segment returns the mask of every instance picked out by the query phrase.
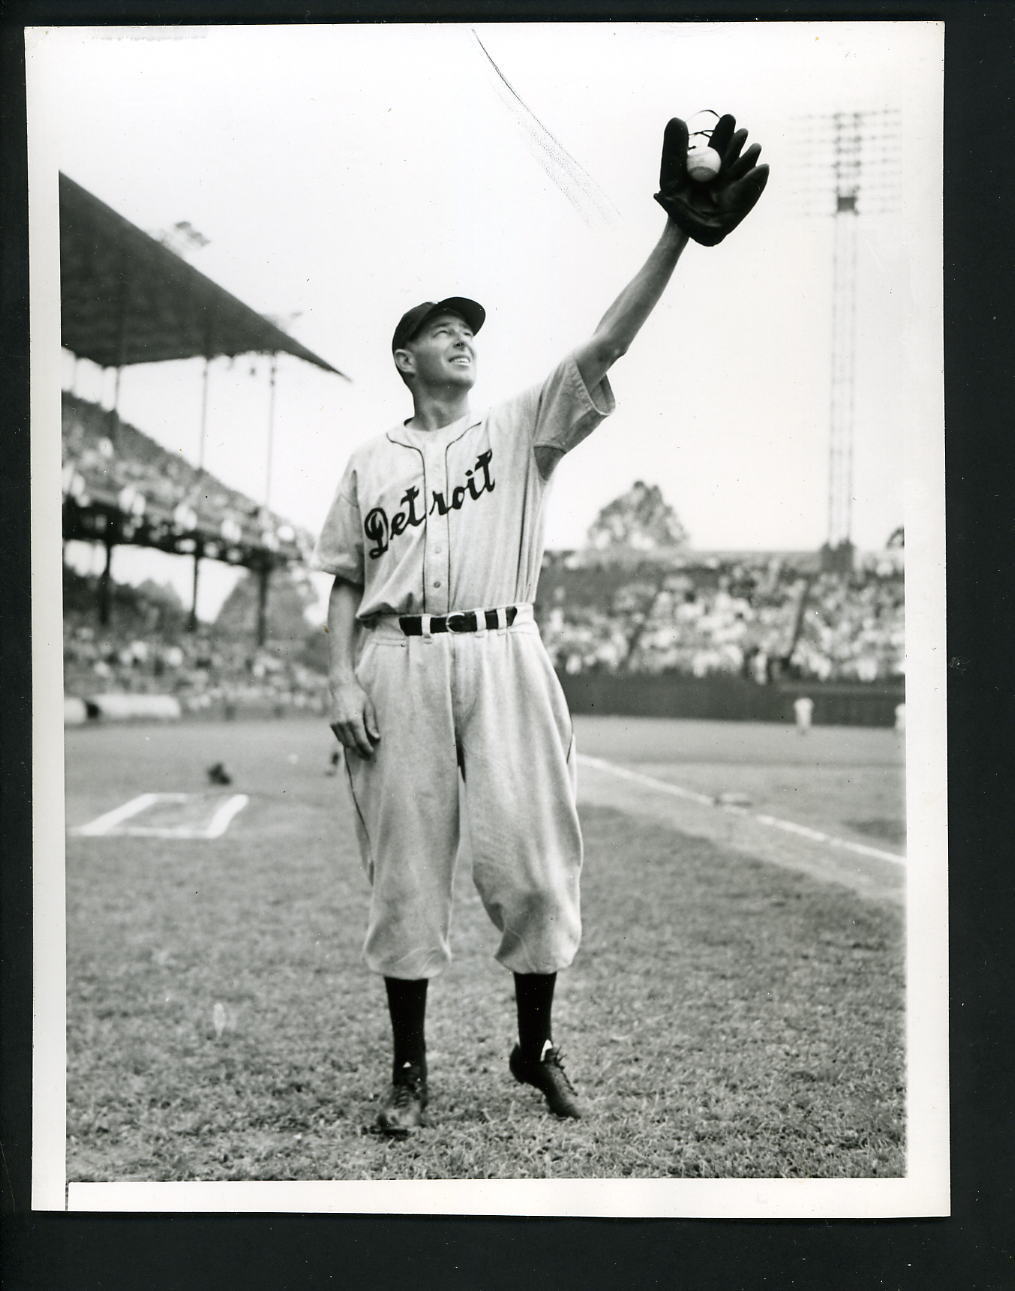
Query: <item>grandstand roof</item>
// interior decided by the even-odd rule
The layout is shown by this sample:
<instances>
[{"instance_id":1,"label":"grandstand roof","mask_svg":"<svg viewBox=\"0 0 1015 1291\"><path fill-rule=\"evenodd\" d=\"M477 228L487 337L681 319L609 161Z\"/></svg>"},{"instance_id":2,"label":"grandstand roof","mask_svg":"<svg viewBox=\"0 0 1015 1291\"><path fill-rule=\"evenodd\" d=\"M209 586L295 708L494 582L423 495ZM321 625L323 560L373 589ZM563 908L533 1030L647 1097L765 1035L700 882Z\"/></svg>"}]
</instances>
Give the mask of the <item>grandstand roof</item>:
<instances>
[{"instance_id":1,"label":"grandstand roof","mask_svg":"<svg viewBox=\"0 0 1015 1291\"><path fill-rule=\"evenodd\" d=\"M345 375L62 173L59 178L62 321L62 345L104 367L193 357L285 352L341 376Z\"/></svg>"}]
</instances>

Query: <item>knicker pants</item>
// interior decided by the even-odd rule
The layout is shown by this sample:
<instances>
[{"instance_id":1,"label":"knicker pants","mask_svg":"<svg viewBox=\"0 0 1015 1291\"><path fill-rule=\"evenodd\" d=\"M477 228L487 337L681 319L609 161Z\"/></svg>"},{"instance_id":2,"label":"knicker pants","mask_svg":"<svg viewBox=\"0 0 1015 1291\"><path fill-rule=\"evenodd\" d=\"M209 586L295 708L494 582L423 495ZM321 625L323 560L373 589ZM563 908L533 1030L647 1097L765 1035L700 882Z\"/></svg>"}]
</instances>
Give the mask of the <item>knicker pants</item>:
<instances>
[{"instance_id":1,"label":"knicker pants","mask_svg":"<svg viewBox=\"0 0 1015 1291\"><path fill-rule=\"evenodd\" d=\"M582 862L582 842L576 808L575 752L570 714L528 606L522 606L513 626L474 633L407 636L386 619L368 633L357 664L357 678L375 705L381 738L371 759L345 751L362 856L372 887L365 955L369 968L384 975L411 980L435 976L449 963L453 881L461 841L466 840L475 886L501 938L496 957L508 969L523 973L551 973L570 965L580 942L579 878Z\"/></svg>"}]
</instances>

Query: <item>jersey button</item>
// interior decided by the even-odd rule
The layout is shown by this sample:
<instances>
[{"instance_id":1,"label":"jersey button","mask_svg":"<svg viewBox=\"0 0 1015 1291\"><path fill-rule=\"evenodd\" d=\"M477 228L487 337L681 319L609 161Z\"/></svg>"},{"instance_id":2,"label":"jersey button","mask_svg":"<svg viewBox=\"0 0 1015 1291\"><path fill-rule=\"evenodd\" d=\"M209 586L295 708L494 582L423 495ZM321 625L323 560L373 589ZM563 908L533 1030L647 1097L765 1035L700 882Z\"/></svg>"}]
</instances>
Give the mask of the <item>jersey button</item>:
<instances>
[{"instance_id":1,"label":"jersey button","mask_svg":"<svg viewBox=\"0 0 1015 1291\"><path fill-rule=\"evenodd\" d=\"M438 579L433 581L433 587L438 590L441 586L441 580Z\"/></svg>"}]
</instances>

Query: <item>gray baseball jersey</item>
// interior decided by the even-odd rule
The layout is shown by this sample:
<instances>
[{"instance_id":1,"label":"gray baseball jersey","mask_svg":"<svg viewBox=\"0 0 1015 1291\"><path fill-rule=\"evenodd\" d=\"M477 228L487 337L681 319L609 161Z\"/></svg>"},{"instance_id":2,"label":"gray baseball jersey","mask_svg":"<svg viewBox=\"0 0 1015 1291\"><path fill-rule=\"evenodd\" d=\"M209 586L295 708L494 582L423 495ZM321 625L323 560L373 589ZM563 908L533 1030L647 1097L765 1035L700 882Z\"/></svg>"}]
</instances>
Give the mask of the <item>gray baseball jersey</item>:
<instances>
[{"instance_id":1,"label":"gray baseball jersey","mask_svg":"<svg viewBox=\"0 0 1015 1291\"><path fill-rule=\"evenodd\" d=\"M606 378L590 393L570 356L540 385L487 411L430 433L399 426L353 452L315 551L317 566L364 589L357 616L363 625L355 676L373 703L382 738L369 759L347 748L345 756L361 855L373 889L365 951L369 968L388 977L418 979L438 974L449 962L452 890L459 846L466 842L477 889L501 937L497 957L509 970L549 974L571 963L581 936L579 897L582 843L575 800L575 749L569 712L531 613L542 558L545 497L554 464L614 409L612 391ZM470 633L429 634L429 616L499 607L498 628ZM423 633L407 637L394 615L424 615ZM509 626L502 607L519 607Z\"/></svg>"},{"instance_id":2,"label":"gray baseball jersey","mask_svg":"<svg viewBox=\"0 0 1015 1291\"><path fill-rule=\"evenodd\" d=\"M590 393L570 355L540 384L482 414L468 416L436 431L417 431L400 424L353 452L323 527L314 556L315 566L364 588L358 616L363 622L382 614L433 614L533 601L544 548L544 505L552 470L559 458L582 440L614 409L614 399L607 377Z\"/></svg>"}]
</instances>

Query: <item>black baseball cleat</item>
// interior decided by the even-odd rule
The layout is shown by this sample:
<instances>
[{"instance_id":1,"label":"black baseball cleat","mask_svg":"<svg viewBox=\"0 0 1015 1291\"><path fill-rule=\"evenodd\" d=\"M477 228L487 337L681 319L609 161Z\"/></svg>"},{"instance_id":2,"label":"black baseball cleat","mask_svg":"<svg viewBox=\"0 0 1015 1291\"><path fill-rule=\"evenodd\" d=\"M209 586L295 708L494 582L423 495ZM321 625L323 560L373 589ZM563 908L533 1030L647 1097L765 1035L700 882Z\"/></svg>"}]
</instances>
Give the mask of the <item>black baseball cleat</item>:
<instances>
[{"instance_id":1,"label":"black baseball cleat","mask_svg":"<svg viewBox=\"0 0 1015 1291\"><path fill-rule=\"evenodd\" d=\"M425 1113L428 1100L427 1082L425 1067L418 1064L405 1063L401 1069L395 1073L391 1087L377 1116L376 1125L380 1132L391 1137L403 1138L427 1123Z\"/></svg>"},{"instance_id":2,"label":"black baseball cleat","mask_svg":"<svg viewBox=\"0 0 1015 1291\"><path fill-rule=\"evenodd\" d=\"M563 1068L561 1051L548 1043L544 1047L542 1058L537 1061L525 1058L519 1045L514 1046L508 1063L512 1074L519 1083L528 1083L544 1093L548 1108L558 1117L576 1119L582 1119L583 1111L576 1092Z\"/></svg>"}]
</instances>

